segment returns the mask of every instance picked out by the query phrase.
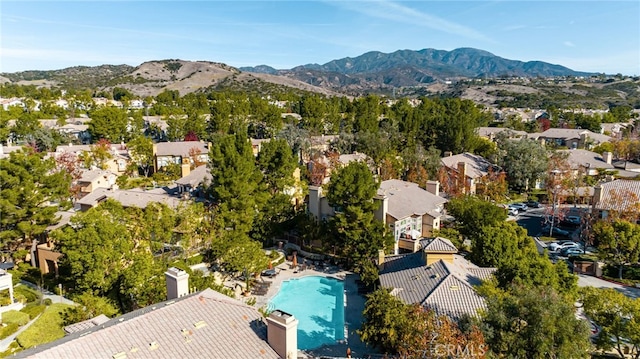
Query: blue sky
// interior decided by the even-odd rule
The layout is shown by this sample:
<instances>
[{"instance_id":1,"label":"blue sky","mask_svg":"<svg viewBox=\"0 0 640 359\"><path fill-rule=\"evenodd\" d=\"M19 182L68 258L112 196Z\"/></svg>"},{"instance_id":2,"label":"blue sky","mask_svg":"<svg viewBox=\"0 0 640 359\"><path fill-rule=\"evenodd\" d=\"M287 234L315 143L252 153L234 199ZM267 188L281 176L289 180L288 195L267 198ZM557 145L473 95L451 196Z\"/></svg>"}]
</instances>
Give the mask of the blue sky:
<instances>
[{"instance_id":1,"label":"blue sky","mask_svg":"<svg viewBox=\"0 0 640 359\"><path fill-rule=\"evenodd\" d=\"M0 72L58 69L76 65L127 64L136 66L146 61L165 59L204 60L224 63L237 67L264 64L277 68L288 68L309 63L325 63L334 59L357 56L369 51L391 52L401 49L419 50L426 48L449 50L461 47L472 47L488 51L505 58L525 61L538 60L564 65L575 70L640 75L640 1L428 1L214 1L58 1L0 0Z\"/></svg>"}]
</instances>

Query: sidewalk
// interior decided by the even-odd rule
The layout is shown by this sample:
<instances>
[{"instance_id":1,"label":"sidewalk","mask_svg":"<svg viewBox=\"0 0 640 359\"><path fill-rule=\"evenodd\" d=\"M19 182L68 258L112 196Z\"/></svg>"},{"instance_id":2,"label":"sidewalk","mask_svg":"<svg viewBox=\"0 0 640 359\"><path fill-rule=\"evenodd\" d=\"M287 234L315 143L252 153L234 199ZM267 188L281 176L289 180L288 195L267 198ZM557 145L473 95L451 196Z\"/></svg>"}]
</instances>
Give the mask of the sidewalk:
<instances>
[{"instance_id":1,"label":"sidewalk","mask_svg":"<svg viewBox=\"0 0 640 359\"><path fill-rule=\"evenodd\" d=\"M42 314L40 314L35 318L33 319L23 326L19 328L16 332L11 335L10 335L4 339L0 340L0 352L3 352L7 350L10 345L14 340L17 336L33 324Z\"/></svg>"},{"instance_id":2,"label":"sidewalk","mask_svg":"<svg viewBox=\"0 0 640 359\"><path fill-rule=\"evenodd\" d=\"M72 305L76 303L62 296L56 294L40 287L32 283L27 281L21 280L20 283L21 285L25 285L43 294L43 299L50 299L52 303L60 303Z\"/></svg>"}]
</instances>

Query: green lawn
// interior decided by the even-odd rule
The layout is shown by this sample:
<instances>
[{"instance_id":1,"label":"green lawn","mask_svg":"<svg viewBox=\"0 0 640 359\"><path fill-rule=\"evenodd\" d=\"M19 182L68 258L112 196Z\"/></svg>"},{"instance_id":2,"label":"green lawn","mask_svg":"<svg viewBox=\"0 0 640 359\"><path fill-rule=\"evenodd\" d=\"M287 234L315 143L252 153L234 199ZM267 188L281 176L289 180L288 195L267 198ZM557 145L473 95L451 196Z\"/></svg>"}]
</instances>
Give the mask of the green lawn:
<instances>
[{"instance_id":1,"label":"green lawn","mask_svg":"<svg viewBox=\"0 0 640 359\"><path fill-rule=\"evenodd\" d=\"M61 313L65 309L72 306L65 304L57 303L48 306L36 322L23 332L17 336L16 340L21 347L25 349L38 345L47 343L63 337L64 335Z\"/></svg>"},{"instance_id":2,"label":"green lawn","mask_svg":"<svg viewBox=\"0 0 640 359\"><path fill-rule=\"evenodd\" d=\"M29 314L22 312L14 310L11 310L6 312L2 313L2 323L10 324L11 323L15 323L19 326L25 325L25 324L29 322L30 318L29 319Z\"/></svg>"}]
</instances>

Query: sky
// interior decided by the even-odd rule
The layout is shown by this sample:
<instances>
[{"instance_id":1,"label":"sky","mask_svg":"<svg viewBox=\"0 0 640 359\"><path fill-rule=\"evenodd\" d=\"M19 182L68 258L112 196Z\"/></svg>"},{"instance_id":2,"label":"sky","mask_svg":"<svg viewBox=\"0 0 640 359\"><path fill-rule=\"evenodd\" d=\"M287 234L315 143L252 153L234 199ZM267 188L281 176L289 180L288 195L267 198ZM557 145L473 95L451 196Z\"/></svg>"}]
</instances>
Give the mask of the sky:
<instances>
[{"instance_id":1,"label":"sky","mask_svg":"<svg viewBox=\"0 0 640 359\"><path fill-rule=\"evenodd\" d=\"M126 64L136 66L146 61L167 59L202 60L224 63L236 67L266 64L280 70L311 63L323 64L335 59L358 56L369 51L393 52L402 49L417 50L428 48L447 50L463 47L471 47L487 51L504 58L525 61L538 60L562 65L578 71L631 75L640 75L640 1L519 1L436 1L426 0L404 1L291 0L273 1L221 1L211 0L189 1L131 1L123 0L101 1L56 1L0 0L0 72L61 69L66 67Z\"/></svg>"}]
</instances>

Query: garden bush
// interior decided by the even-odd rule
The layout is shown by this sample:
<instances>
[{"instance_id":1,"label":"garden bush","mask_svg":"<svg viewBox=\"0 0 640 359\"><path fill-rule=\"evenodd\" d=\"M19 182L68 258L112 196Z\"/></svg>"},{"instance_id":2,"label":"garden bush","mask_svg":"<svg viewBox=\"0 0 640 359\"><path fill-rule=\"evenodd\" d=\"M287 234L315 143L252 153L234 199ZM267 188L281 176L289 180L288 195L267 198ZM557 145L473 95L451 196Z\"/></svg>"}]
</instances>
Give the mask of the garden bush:
<instances>
[{"instance_id":1,"label":"garden bush","mask_svg":"<svg viewBox=\"0 0 640 359\"><path fill-rule=\"evenodd\" d=\"M43 312L46 308L46 307L47 306L38 304L32 303L24 307L21 311L21 312L26 313L29 315L30 319L33 319Z\"/></svg>"},{"instance_id":2,"label":"garden bush","mask_svg":"<svg viewBox=\"0 0 640 359\"><path fill-rule=\"evenodd\" d=\"M2 322L7 324L16 323L19 327L28 323L30 319L29 315L27 313L21 312L15 310L12 310L2 313Z\"/></svg>"},{"instance_id":3,"label":"garden bush","mask_svg":"<svg viewBox=\"0 0 640 359\"><path fill-rule=\"evenodd\" d=\"M10 323L5 326L0 328L0 339L3 339L14 333L18 330L20 326L16 323Z\"/></svg>"}]
</instances>

